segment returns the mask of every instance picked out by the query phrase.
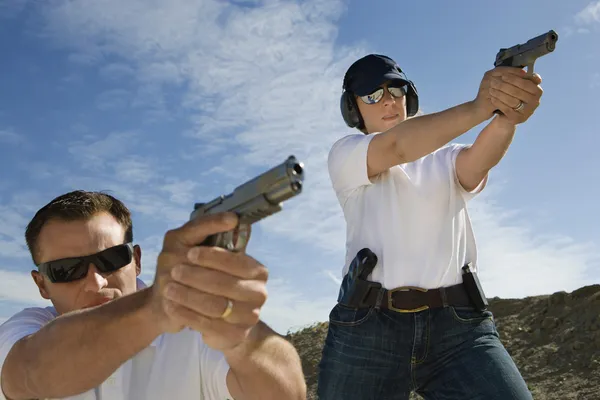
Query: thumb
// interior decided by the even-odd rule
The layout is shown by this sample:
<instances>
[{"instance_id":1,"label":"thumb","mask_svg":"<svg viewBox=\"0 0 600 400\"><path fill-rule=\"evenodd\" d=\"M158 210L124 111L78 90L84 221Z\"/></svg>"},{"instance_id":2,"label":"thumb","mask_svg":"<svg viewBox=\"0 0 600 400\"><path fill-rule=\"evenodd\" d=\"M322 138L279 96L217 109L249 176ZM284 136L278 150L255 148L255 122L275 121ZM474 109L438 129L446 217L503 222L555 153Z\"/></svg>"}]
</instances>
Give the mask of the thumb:
<instances>
[{"instance_id":1,"label":"thumb","mask_svg":"<svg viewBox=\"0 0 600 400\"><path fill-rule=\"evenodd\" d=\"M537 85L541 84L542 80L541 76L539 74L535 73L531 76L531 80Z\"/></svg>"},{"instance_id":2,"label":"thumb","mask_svg":"<svg viewBox=\"0 0 600 400\"><path fill-rule=\"evenodd\" d=\"M236 214L232 212L214 214L200 217L189 221L180 227L172 231L172 238L165 237L165 247L167 247L167 241L171 239L181 245L188 247L196 246L203 242L208 237L215 234L232 230L238 225L238 218Z\"/></svg>"}]
</instances>

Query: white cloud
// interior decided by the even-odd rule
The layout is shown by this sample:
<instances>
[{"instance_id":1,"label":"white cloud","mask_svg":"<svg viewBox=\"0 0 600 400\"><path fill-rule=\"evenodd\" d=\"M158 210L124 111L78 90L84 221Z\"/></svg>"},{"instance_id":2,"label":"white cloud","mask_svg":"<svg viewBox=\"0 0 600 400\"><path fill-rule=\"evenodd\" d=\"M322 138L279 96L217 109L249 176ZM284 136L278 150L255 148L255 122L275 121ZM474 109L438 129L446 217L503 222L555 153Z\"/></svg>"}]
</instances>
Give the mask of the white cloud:
<instances>
[{"instance_id":1,"label":"white cloud","mask_svg":"<svg viewBox=\"0 0 600 400\"><path fill-rule=\"evenodd\" d=\"M69 153L77 160L78 160L83 168L90 169L101 169L105 167L107 162L115 160L128 154L131 147L138 138L136 134L131 132L114 132L101 139L87 142L84 139L71 144L68 149Z\"/></svg>"},{"instance_id":2,"label":"white cloud","mask_svg":"<svg viewBox=\"0 0 600 400\"><path fill-rule=\"evenodd\" d=\"M126 110L129 106L131 94L127 90L119 89L113 89L102 92L98 95L96 99L96 104L97 108L103 111L107 111L111 110L122 111Z\"/></svg>"},{"instance_id":3,"label":"white cloud","mask_svg":"<svg viewBox=\"0 0 600 400\"><path fill-rule=\"evenodd\" d=\"M155 163L143 159L135 155L131 155L120 160L114 162L115 176L120 180L126 182L147 183L157 177L154 167Z\"/></svg>"},{"instance_id":4,"label":"white cloud","mask_svg":"<svg viewBox=\"0 0 600 400\"><path fill-rule=\"evenodd\" d=\"M316 298L307 296L306 291L295 288L289 281L279 280L270 280L268 283L268 299L261 313L261 319L280 334L285 334L289 331L293 332L312 324L317 321L326 321L337 296L337 292L326 297Z\"/></svg>"},{"instance_id":5,"label":"white cloud","mask_svg":"<svg viewBox=\"0 0 600 400\"><path fill-rule=\"evenodd\" d=\"M25 9L28 0L2 0L0 3L0 18L11 18L16 16Z\"/></svg>"},{"instance_id":6,"label":"white cloud","mask_svg":"<svg viewBox=\"0 0 600 400\"><path fill-rule=\"evenodd\" d=\"M590 87L593 88L600 87L600 73L594 73L591 78L591 80Z\"/></svg>"},{"instance_id":7,"label":"white cloud","mask_svg":"<svg viewBox=\"0 0 600 400\"><path fill-rule=\"evenodd\" d=\"M133 68L128 65L121 63L112 63L101 67L99 71L100 76L106 80L110 81L117 80L125 78L129 78L134 75L135 72Z\"/></svg>"},{"instance_id":8,"label":"white cloud","mask_svg":"<svg viewBox=\"0 0 600 400\"><path fill-rule=\"evenodd\" d=\"M11 129L0 129L0 143L16 144L21 143L24 139L24 137L13 130Z\"/></svg>"},{"instance_id":9,"label":"white cloud","mask_svg":"<svg viewBox=\"0 0 600 400\"><path fill-rule=\"evenodd\" d=\"M585 8L576 14L575 19L579 24L585 24L583 25L598 23L600 22L600 1L595 1L597 2L592 2L588 4Z\"/></svg>"},{"instance_id":10,"label":"white cloud","mask_svg":"<svg viewBox=\"0 0 600 400\"><path fill-rule=\"evenodd\" d=\"M52 304L41 297L37 288L30 274L11 271L2 268L0 271L0 298L6 300L21 302L39 306L47 306Z\"/></svg>"},{"instance_id":11,"label":"white cloud","mask_svg":"<svg viewBox=\"0 0 600 400\"><path fill-rule=\"evenodd\" d=\"M489 193L484 193L470 205L479 252L480 274L487 296L520 297L545 294L563 290L570 291L590 283L590 272L600 267L600 247L593 243L579 243L564 234L542 233L535 230L533 225L528 223L529 217L520 210L509 210L498 205L494 199L501 187L492 183L486 190L490 189Z\"/></svg>"}]
</instances>

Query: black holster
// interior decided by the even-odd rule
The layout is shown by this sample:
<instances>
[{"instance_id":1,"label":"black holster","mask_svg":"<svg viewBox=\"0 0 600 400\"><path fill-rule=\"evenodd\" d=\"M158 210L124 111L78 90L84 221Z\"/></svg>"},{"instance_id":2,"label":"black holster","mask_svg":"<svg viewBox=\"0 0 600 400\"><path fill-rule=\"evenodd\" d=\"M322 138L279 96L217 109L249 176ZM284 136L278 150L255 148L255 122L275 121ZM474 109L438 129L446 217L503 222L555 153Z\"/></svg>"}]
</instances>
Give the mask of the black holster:
<instances>
[{"instance_id":1,"label":"black holster","mask_svg":"<svg viewBox=\"0 0 600 400\"><path fill-rule=\"evenodd\" d=\"M350 264L349 269L341 285L338 298L338 302L353 308L366 308L375 303L380 290L382 286L380 283L372 282L367 280L377 263L378 259L376 255L368 248L360 250Z\"/></svg>"},{"instance_id":2,"label":"black holster","mask_svg":"<svg viewBox=\"0 0 600 400\"><path fill-rule=\"evenodd\" d=\"M481 311L486 310L488 306L488 302L476 272L472 271L471 267L471 263L470 263L462 267L463 273L462 277L463 281L463 285L471 301L475 306L477 310Z\"/></svg>"}]
</instances>

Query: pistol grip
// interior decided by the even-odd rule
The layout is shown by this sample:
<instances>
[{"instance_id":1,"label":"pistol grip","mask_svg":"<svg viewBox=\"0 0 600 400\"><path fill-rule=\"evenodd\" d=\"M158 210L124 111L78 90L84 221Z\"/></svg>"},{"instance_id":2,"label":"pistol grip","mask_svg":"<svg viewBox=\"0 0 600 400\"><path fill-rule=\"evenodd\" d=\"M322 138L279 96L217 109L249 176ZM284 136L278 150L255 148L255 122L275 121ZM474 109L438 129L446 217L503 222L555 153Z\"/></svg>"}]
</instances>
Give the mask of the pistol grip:
<instances>
[{"instance_id":1,"label":"pistol grip","mask_svg":"<svg viewBox=\"0 0 600 400\"><path fill-rule=\"evenodd\" d=\"M200 245L207 246L211 246L220 247L233 252L239 252L244 251L248 243L250 235L251 227L249 224L240 223L233 231L223 232L207 237L206 240Z\"/></svg>"}]
</instances>

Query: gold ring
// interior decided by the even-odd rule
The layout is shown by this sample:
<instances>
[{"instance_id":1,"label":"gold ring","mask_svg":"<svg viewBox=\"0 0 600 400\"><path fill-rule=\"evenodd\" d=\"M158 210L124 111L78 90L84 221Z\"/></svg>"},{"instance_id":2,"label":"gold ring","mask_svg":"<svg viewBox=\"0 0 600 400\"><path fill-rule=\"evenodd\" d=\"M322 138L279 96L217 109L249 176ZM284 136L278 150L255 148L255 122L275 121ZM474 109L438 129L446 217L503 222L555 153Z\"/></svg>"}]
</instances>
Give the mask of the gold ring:
<instances>
[{"instance_id":1,"label":"gold ring","mask_svg":"<svg viewBox=\"0 0 600 400\"><path fill-rule=\"evenodd\" d=\"M222 314L220 318L223 319L224 319L229 316L232 312L233 306L233 302L229 299L227 299L228 303L226 308Z\"/></svg>"}]
</instances>

